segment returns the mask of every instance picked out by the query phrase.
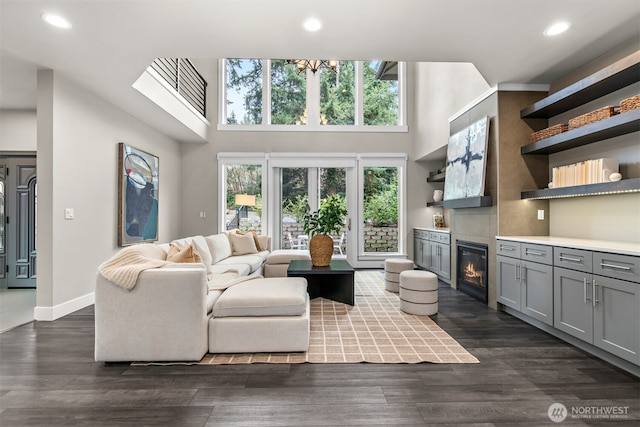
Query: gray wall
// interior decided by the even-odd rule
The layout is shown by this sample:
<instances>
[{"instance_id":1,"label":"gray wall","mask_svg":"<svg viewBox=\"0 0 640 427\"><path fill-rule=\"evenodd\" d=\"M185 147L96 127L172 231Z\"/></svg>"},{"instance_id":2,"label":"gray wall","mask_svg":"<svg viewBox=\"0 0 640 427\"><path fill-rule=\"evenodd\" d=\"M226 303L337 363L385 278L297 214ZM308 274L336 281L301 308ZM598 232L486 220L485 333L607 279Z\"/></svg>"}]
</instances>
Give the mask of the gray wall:
<instances>
[{"instance_id":1,"label":"gray wall","mask_svg":"<svg viewBox=\"0 0 640 427\"><path fill-rule=\"evenodd\" d=\"M116 252L117 208L117 142L123 142L160 156L159 241L165 241L179 237L181 218L181 173L180 144L76 85L53 71L41 69L38 73L37 145L38 153L38 234L37 239L38 267L36 319L50 320L92 303L97 267ZM64 220L64 208L74 208L75 220Z\"/></svg>"},{"instance_id":2,"label":"gray wall","mask_svg":"<svg viewBox=\"0 0 640 427\"><path fill-rule=\"evenodd\" d=\"M36 123L37 119L35 110L0 110L0 151L36 151L37 146L36 131Z\"/></svg>"}]
</instances>

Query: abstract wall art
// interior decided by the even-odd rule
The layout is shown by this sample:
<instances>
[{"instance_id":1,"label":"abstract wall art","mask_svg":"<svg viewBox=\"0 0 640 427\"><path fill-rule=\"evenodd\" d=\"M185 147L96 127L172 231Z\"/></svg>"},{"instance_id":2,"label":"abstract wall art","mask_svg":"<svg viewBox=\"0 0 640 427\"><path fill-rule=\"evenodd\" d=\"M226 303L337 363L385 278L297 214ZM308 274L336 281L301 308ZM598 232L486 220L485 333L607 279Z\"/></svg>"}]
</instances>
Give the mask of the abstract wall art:
<instances>
[{"instance_id":1,"label":"abstract wall art","mask_svg":"<svg viewBox=\"0 0 640 427\"><path fill-rule=\"evenodd\" d=\"M118 143L118 246L125 246L138 243L158 241L158 204L159 158L153 155L123 143Z\"/></svg>"},{"instance_id":2,"label":"abstract wall art","mask_svg":"<svg viewBox=\"0 0 640 427\"><path fill-rule=\"evenodd\" d=\"M486 153L488 138L489 117L484 117L449 138L447 153L447 160L444 191L444 200L453 200L484 195L486 160Z\"/></svg>"}]
</instances>

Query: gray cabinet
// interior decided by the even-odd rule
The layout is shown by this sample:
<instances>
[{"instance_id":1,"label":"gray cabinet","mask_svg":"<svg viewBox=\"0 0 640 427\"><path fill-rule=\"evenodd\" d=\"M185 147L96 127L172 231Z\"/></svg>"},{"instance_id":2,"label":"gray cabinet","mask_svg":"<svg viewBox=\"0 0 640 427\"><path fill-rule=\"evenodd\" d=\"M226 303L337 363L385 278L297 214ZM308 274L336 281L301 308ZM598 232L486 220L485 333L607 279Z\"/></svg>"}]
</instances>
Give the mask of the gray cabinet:
<instances>
[{"instance_id":1,"label":"gray cabinet","mask_svg":"<svg viewBox=\"0 0 640 427\"><path fill-rule=\"evenodd\" d=\"M429 244L429 232L421 230L414 230L414 262L419 268L426 269L431 269L431 260Z\"/></svg>"},{"instance_id":2,"label":"gray cabinet","mask_svg":"<svg viewBox=\"0 0 640 427\"><path fill-rule=\"evenodd\" d=\"M553 325L553 282L552 247L549 246L498 240L497 245L497 275L496 279L497 287L497 302L519 311L533 318L549 325ZM529 260L534 260L540 262L533 262Z\"/></svg>"},{"instance_id":3,"label":"gray cabinet","mask_svg":"<svg viewBox=\"0 0 640 427\"><path fill-rule=\"evenodd\" d=\"M442 278L450 279L451 262L450 249L450 236L448 233L436 232L429 232L430 266L431 271L435 273Z\"/></svg>"},{"instance_id":4,"label":"gray cabinet","mask_svg":"<svg viewBox=\"0 0 640 427\"><path fill-rule=\"evenodd\" d=\"M451 276L450 233L420 230L414 229L414 263L420 268L432 271L443 279L449 280Z\"/></svg>"},{"instance_id":5,"label":"gray cabinet","mask_svg":"<svg viewBox=\"0 0 640 427\"><path fill-rule=\"evenodd\" d=\"M569 250L565 248L557 248L558 254L553 255L563 267L569 263L573 268L554 267L554 327L566 333L636 364L640 364L640 288L638 271L639 259L635 257L597 252ZM630 280L621 280L615 277L622 277Z\"/></svg>"}]
</instances>

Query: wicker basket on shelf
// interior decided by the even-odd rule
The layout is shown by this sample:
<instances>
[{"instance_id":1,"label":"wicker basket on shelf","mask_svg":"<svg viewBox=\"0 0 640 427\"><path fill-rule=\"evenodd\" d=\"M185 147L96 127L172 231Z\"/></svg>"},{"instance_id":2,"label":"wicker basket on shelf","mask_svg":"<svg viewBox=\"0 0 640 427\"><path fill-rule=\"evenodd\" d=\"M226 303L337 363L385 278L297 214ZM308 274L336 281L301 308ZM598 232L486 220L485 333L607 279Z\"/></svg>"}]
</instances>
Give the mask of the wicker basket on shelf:
<instances>
[{"instance_id":1,"label":"wicker basket on shelf","mask_svg":"<svg viewBox=\"0 0 640 427\"><path fill-rule=\"evenodd\" d=\"M640 94L625 99L620 102L620 107L619 112L622 113L633 110L639 108L640 108Z\"/></svg>"},{"instance_id":2,"label":"wicker basket on shelf","mask_svg":"<svg viewBox=\"0 0 640 427\"><path fill-rule=\"evenodd\" d=\"M553 126L543 129L534 133L530 135L530 144L550 137L564 132L568 130L568 126L565 124L558 124Z\"/></svg>"},{"instance_id":3,"label":"wicker basket on shelf","mask_svg":"<svg viewBox=\"0 0 640 427\"><path fill-rule=\"evenodd\" d=\"M607 118L611 117L616 114L614 106L607 106L599 109L579 116L569 120L569 130L584 126Z\"/></svg>"}]
</instances>

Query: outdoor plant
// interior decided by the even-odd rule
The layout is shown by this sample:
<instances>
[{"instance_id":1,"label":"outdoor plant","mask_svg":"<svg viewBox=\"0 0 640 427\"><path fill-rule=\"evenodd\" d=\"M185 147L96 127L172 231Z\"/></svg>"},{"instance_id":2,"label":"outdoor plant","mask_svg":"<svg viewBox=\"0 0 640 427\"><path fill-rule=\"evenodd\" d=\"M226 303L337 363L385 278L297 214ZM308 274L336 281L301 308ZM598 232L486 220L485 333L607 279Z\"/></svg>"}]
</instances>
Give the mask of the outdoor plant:
<instances>
[{"instance_id":1,"label":"outdoor plant","mask_svg":"<svg viewBox=\"0 0 640 427\"><path fill-rule=\"evenodd\" d=\"M295 219L297 223L301 223L305 215L309 212L308 197L307 195L296 195L295 201L287 200L283 210L285 214L289 215Z\"/></svg>"},{"instance_id":2,"label":"outdoor plant","mask_svg":"<svg viewBox=\"0 0 640 427\"><path fill-rule=\"evenodd\" d=\"M328 235L332 234L336 235L340 233L346 219L347 211L344 199L338 195L331 195L321 200L319 209L310 213L306 213L303 217L303 227L305 234L312 236L320 234L324 234Z\"/></svg>"}]
</instances>

